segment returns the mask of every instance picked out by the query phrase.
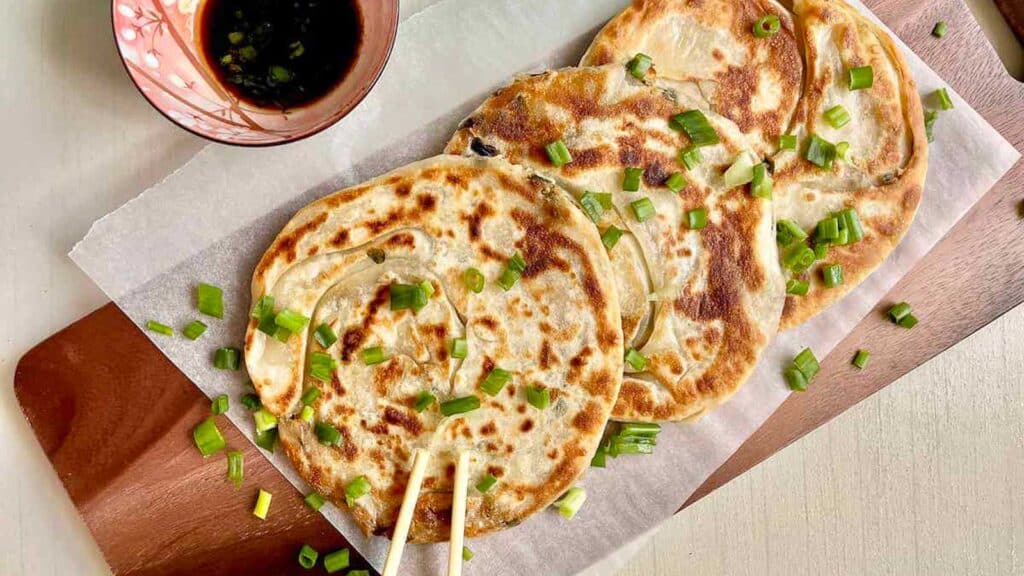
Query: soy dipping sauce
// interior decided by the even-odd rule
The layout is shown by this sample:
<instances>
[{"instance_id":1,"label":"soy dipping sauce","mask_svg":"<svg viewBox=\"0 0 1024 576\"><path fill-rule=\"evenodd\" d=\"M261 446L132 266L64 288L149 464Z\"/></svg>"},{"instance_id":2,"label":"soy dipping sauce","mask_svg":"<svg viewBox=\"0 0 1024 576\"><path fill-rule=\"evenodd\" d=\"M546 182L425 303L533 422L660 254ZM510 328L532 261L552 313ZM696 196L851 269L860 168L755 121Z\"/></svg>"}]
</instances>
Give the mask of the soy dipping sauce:
<instances>
[{"instance_id":1,"label":"soy dipping sauce","mask_svg":"<svg viewBox=\"0 0 1024 576\"><path fill-rule=\"evenodd\" d=\"M220 83L242 101L257 107L287 110L310 103L325 95L345 78L355 61L362 39L361 13L354 0L205 0L199 20L201 45L209 66L216 74Z\"/></svg>"}]
</instances>

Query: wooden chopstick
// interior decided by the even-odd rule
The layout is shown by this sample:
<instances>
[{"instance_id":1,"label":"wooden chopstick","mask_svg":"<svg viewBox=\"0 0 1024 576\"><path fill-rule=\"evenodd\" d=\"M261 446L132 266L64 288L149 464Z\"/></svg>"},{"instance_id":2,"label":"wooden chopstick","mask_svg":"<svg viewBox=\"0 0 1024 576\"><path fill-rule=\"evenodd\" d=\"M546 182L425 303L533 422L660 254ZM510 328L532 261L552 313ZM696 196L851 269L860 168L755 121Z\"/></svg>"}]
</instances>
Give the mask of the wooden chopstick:
<instances>
[{"instance_id":1,"label":"wooden chopstick","mask_svg":"<svg viewBox=\"0 0 1024 576\"><path fill-rule=\"evenodd\" d=\"M419 448L415 453L408 484L406 489L382 574L382 576L397 576L399 566L412 521L416 504L420 491L430 453Z\"/></svg>"},{"instance_id":2,"label":"wooden chopstick","mask_svg":"<svg viewBox=\"0 0 1024 576\"><path fill-rule=\"evenodd\" d=\"M448 567L448 576L461 576L463 559L462 554L464 543L465 522L469 471L469 452L461 452L458 456L454 479Z\"/></svg>"}]
</instances>

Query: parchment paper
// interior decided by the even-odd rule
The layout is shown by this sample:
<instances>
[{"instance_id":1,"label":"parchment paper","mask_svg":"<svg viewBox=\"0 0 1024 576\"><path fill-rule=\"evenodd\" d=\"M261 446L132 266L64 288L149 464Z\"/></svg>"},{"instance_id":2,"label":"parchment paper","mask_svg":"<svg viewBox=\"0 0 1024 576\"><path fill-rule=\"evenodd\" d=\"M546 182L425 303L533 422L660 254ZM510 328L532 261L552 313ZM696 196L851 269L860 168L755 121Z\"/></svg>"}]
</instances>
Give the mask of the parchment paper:
<instances>
[{"instance_id":1,"label":"parchment paper","mask_svg":"<svg viewBox=\"0 0 1024 576\"><path fill-rule=\"evenodd\" d=\"M446 0L403 22L391 61L374 92L348 117L328 131L302 142L272 149L242 149L210 145L164 181L96 223L69 256L138 324L153 318L180 328L195 317L194 286L204 280L225 289L226 317L221 321L205 318L211 329L198 341L146 334L207 395L227 393L233 398L229 418L251 437L252 417L237 400L246 382L244 371L230 373L212 369L212 351L221 346L240 346L250 302L249 277L261 253L295 210L319 196L440 151L458 122L492 91L516 73L575 64L597 29L628 2L624 0L526 0L514 1ZM599 562L667 518L788 396L780 369L805 344L823 358L877 302L1018 159L1018 153L955 93L955 110L940 114L924 200L911 231L883 267L832 309L801 328L779 336L767 350L754 376L728 404L694 424L666 425L654 457L621 457L602 470L592 469L583 480L590 498L577 518L568 523L553 513L541 513L516 529L468 542L477 556L467 566L468 574L571 574L590 568L589 573L609 572L612 564ZM323 513L363 555L380 568L388 544L383 538L366 539L343 512L327 505ZM445 545L407 547L403 573L436 575L444 570ZM907 56L923 95L943 85L941 79L908 50ZM280 452L270 460L304 493L308 490ZM241 492L238 505L249 505Z\"/></svg>"}]
</instances>

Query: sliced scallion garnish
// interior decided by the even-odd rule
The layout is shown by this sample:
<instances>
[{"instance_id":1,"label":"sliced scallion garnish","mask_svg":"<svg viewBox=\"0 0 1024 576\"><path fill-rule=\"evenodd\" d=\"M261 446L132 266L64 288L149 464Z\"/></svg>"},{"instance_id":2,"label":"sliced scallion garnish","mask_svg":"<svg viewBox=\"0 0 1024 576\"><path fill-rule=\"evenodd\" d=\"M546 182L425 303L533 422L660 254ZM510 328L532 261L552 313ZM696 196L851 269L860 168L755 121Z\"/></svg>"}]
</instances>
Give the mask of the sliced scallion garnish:
<instances>
[{"instance_id":1,"label":"sliced scallion garnish","mask_svg":"<svg viewBox=\"0 0 1024 576\"><path fill-rule=\"evenodd\" d=\"M702 208L693 209L686 212L686 219L687 227L692 230L696 230L703 229L707 224L707 209L702 207Z\"/></svg>"},{"instance_id":2,"label":"sliced scallion garnish","mask_svg":"<svg viewBox=\"0 0 1024 576\"><path fill-rule=\"evenodd\" d=\"M573 162L572 156L563 140L558 140L545 146L545 150L553 166L557 168Z\"/></svg>"},{"instance_id":3,"label":"sliced scallion garnish","mask_svg":"<svg viewBox=\"0 0 1024 576\"><path fill-rule=\"evenodd\" d=\"M771 174L768 170L767 163L762 162L753 166L753 176L750 189L752 197L767 199L771 199L773 190L773 179Z\"/></svg>"},{"instance_id":4,"label":"sliced scallion garnish","mask_svg":"<svg viewBox=\"0 0 1024 576\"><path fill-rule=\"evenodd\" d=\"M758 19L753 26L752 33L759 38L768 38L778 33L781 28L781 22L778 16L773 14L768 14Z\"/></svg>"},{"instance_id":5,"label":"sliced scallion garnish","mask_svg":"<svg viewBox=\"0 0 1024 576\"><path fill-rule=\"evenodd\" d=\"M227 453L228 469L228 479L234 484L236 488L240 486L244 477L244 454L240 451L232 451Z\"/></svg>"},{"instance_id":6,"label":"sliced scallion garnish","mask_svg":"<svg viewBox=\"0 0 1024 576\"><path fill-rule=\"evenodd\" d=\"M218 318L223 318L223 293L222 289L216 286L204 283L200 283L197 288L197 305L200 312L204 314Z\"/></svg>"},{"instance_id":7,"label":"sliced scallion garnish","mask_svg":"<svg viewBox=\"0 0 1024 576\"><path fill-rule=\"evenodd\" d=\"M635 192L639 191L641 181L644 173L644 169L640 167L625 167L624 172L622 190L629 192Z\"/></svg>"},{"instance_id":8,"label":"sliced scallion garnish","mask_svg":"<svg viewBox=\"0 0 1024 576\"><path fill-rule=\"evenodd\" d=\"M215 416L226 413L229 409L230 404L228 395L222 394L214 398L211 402L211 414Z\"/></svg>"},{"instance_id":9,"label":"sliced scallion garnish","mask_svg":"<svg viewBox=\"0 0 1024 576\"><path fill-rule=\"evenodd\" d=\"M652 201L648 197L644 197L630 203L630 207L633 212L635 217L638 222L645 222L656 215L656 209Z\"/></svg>"},{"instance_id":10,"label":"sliced scallion garnish","mask_svg":"<svg viewBox=\"0 0 1024 576\"><path fill-rule=\"evenodd\" d=\"M464 271L463 276L463 280L467 288L474 293L480 293L483 291L485 283L485 278L481 271L476 268L471 267Z\"/></svg>"},{"instance_id":11,"label":"sliced scallion garnish","mask_svg":"<svg viewBox=\"0 0 1024 576\"><path fill-rule=\"evenodd\" d=\"M256 504L253 511L253 515L263 520L265 520L268 514L272 498L272 494L260 488Z\"/></svg>"},{"instance_id":12,"label":"sliced scallion garnish","mask_svg":"<svg viewBox=\"0 0 1024 576\"><path fill-rule=\"evenodd\" d=\"M832 127L837 129L841 128L849 123L851 119L849 112L841 105L836 105L824 111L823 117Z\"/></svg>"},{"instance_id":13,"label":"sliced scallion garnish","mask_svg":"<svg viewBox=\"0 0 1024 576\"><path fill-rule=\"evenodd\" d=\"M857 352L851 363L856 367L860 369L865 368L869 360L870 356L870 352L861 348Z\"/></svg>"},{"instance_id":14,"label":"sliced scallion garnish","mask_svg":"<svg viewBox=\"0 0 1024 576\"><path fill-rule=\"evenodd\" d=\"M639 80L643 80L651 67L653 62L650 56L642 53L638 53L627 63L627 68L630 74Z\"/></svg>"},{"instance_id":15,"label":"sliced scallion garnish","mask_svg":"<svg viewBox=\"0 0 1024 576\"><path fill-rule=\"evenodd\" d=\"M580 487L572 487L565 494L554 503L560 515L567 520L574 518L586 500L587 496L585 490Z\"/></svg>"},{"instance_id":16,"label":"sliced scallion garnish","mask_svg":"<svg viewBox=\"0 0 1024 576\"><path fill-rule=\"evenodd\" d=\"M480 389L491 396L496 396L506 384L513 378L511 373L499 367L494 367L488 374L480 385Z\"/></svg>"},{"instance_id":17,"label":"sliced scallion garnish","mask_svg":"<svg viewBox=\"0 0 1024 576\"><path fill-rule=\"evenodd\" d=\"M675 193L677 193L687 186L687 181L684 175L680 172L675 172L666 179L665 186Z\"/></svg>"},{"instance_id":18,"label":"sliced scallion garnish","mask_svg":"<svg viewBox=\"0 0 1024 576\"><path fill-rule=\"evenodd\" d=\"M451 358L460 359L465 359L468 355L468 342L466 338L455 338L451 340L450 349Z\"/></svg>"},{"instance_id":19,"label":"sliced scallion garnish","mask_svg":"<svg viewBox=\"0 0 1024 576\"><path fill-rule=\"evenodd\" d=\"M848 69L848 84L850 90L859 90L873 87L873 67L869 65L865 66L855 67Z\"/></svg>"},{"instance_id":20,"label":"sliced scallion garnish","mask_svg":"<svg viewBox=\"0 0 1024 576\"><path fill-rule=\"evenodd\" d=\"M215 368L223 370L239 370L241 354L238 349L230 347L226 347L215 350L214 363Z\"/></svg>"},{"instance_id":21,"label":"sliced scallion garnish","mask_svg":"<svg viewBox=\"0 0 1024 576\"><path fill-rule=\"evenodd\" d=\"M325 498L317 492L312 492L304 498L304 502L312 509L318 512L325 502Z\"/></svg>"},{"instance_id":22,"label":"sliced scallion garnish","mask_svg":"<svg viewBox=\"0 0 1024 576\"><path fill-rule=\"evenodd\" d=\"M421 413L437 401L435 395L428 391L423 391L418 393L414 401L414 407L417 412Z\"/></svg>"},{"instance_id":23,"label":"sliced scallion garnish","mask_svg":"<svg viewBox=\"0 0 1024 576\"><path fill-rule=\"evenodd\" d=\"M485 473L480 479L475 486L476 490L482 493L487 493L497 483L498 479L493 475L489 473Z\"/></svg>"},{"instance_id":24,"label":"sliced scallion garnish","mask_svg":"<svg viewBox=\"0 0 1024 576\"><path fill-rule=\"evenodd\" d=\"M321 323L315 330L314 337L317 342L322 348L326 349L336 343L338 339L336 334L329 324L325 323Z\"/></svg>"},{"instance_id":25,"label":"sliced scallion garnish","mask_svg":"<svg viewBox=\"0 0 1024 576\"><path fill-rule=\"evenodd\" d=\"M207 329L207 325L199 320L194 320L185 326L181 333L190 340L195 340L204 334Z\"/></svg>"},{"instance_id":26,"label":"sliced scallion garnish","mask_svg":"<svg viewBox=\"0 0 1024 576\"><path fill-rule=\"evenodd\" d=\"M620 239L624 232L613 225L609 225L601 234L601 239L602 243L606 248L609 251L613 249Z\"/></svg>"},{"instance_id":27,"label":"sliced scallion garnish","mask_svg":"<svg viewBox=\"0 0 1024 576\"><path fill-rule=\"evenodd\" d=\"M324 556L323 561L324 570L329 574L334 573L349 567L350 563L350 556L349 549L343 548ZM352 572L349 572L348 576L352 576Z\"/></svg>"},{"instance_id":28,"label":"sliced scallion garnish","mask_svg":"<svg viewBox=\"0 0 1024 576\"><path fill-rule=\"evenodd\" d=\"M342 434L337 428L327 422L317 421L314 425L314 430L318 440L322 444L328 446L338 446L342 440Z\"/></svg>"},{"instance_id":29,"label":"sliced scallion garnish","mask_svg":"<svg viewBox=\"0 0 1024 576\"><path fill-rule=\"evenodd\" d=\"M646 368L648 360L645 356L635 349L631 347L625 352L625 361L636 371L642 371Z\"/></svg>"},{"instance_id":30,"label":"sliced scallion garnish","mask_svg":"<svg viewBox=\"0 0 1024 576\"><path fill-rule=\"evenodd\" d=\"M195 444L204 458L222 450L226 447L226 441L216 425L215 419L211 416L195 427L193 431L193 436Z\"/></svg>"},{"instance_id":31,"label":"sliced scallion garnish","mask_svg":"<svg viewBox=\"0 0 1024 576\"><path fill-rule=\"evenodd\" d=\"M304 543L298 554L298 562L301 567L307 570L314 568L319 556L319 552L307 544Z\"/></svg>"},{"instance_id":32,"label":"sliced scallion garnish","mask_svg":"<svg viewBox=\"0 0 1024 576\"><path fill-rule=\"evenodd\" d=\"M173 335L173 328L169 326L154 320L149 320L146 324L147 329L160 334L169 336Z\"/></svg>"},{"instance_id":33,"label":"sliced scallion garnish","mask_svg":"<svg viewBox=\"0 0 1024 576\"><path fill-rule=\"evenodd\" d=\"M526 390L527 399L528 403L539 410L543 410L549 407L551 403L550 389L536 386L528 386Z\"/></svg>"},{"instance_id":34,"label":"sliced scallion garnish","mask_svg":"<svg viewBox=\"0 0 1024 576\"><path fill-rule=\"evenodd\" d=\"M371 492L372 487L366 476L360 475L349 482L345 488L345 492L346 504L350 507L354 506L355 501Z\"/></svg>"},{"instance_id":35,"label":"sliced scallion garnish","mask_svg":"<svg viewBox=\"0 0 1024 576\"><path fill-rule=\"evenodd\" d=\"M379 364L388 360L388 356L382 347L378 346L362 349L362 357L364 362L367 366Z\"/></svg>"},{"instance_id":36,"label":"sliced scallion garnish","mask_svg":"<svg viewBox=\"0 0 1024 576\"><path fill-rule=\"evenodd\" d=\"M702 111L694 109L672 116L669 122L670 127L678 131L684 132L690 139L692 148L696 148L718 144L721 139Z\"/></svg>"},{"instance_id":37,"label":"sliced scallion garnish","mask_svg":"<svg viewBox=\"0 0 1024 576\"><path fill-rule=\"evenodd\" d=\"M843 270L841 265L837 264L824 265L821 269L823 282L827 288L833 288L842 285L844 281L843 276Z\"/></svg>"},{"instance_id":38,"label":"sliced scallion garnish","mask_svg":"<svg viewBox=\"0 0 1024 576\"><path fill-rule=\"evenodd\" d=\"M448 416L469 412L477 409L481 406L480 399L476 396L467 396L454 399L444 402L439 405L439 409L443 416Z\"/></svg>"}]
</instances>

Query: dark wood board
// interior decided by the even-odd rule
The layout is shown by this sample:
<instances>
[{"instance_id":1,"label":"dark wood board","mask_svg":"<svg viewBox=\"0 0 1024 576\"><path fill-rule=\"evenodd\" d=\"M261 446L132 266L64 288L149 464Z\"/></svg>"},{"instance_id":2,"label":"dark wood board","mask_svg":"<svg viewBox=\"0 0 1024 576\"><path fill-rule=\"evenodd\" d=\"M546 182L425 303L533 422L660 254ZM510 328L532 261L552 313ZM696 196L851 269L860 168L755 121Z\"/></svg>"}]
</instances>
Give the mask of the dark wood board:
<instances>
[{"instance_id":1,"label":"dark wood board","mask_svg":"<svg viewBox=\"0 0 1024 576\"><path fill-rule=\"evenodd\" d=\"M246 483L238 490L227 482L223 455L204 464L191 442L191 428L208 414L209 402L112 303L107 305L38 345L20 360L15 377L15 391L29 423L116 575L147 576L171 574L307 574L294 561L299 547L306 542L323 551L345 546L344 540L323 518L305 507L299 494L225 418L221 425L231 445L246 455ZM1024 220L1017 211L1024 196L1024 164L1019 163L823 362L823 374L808 393L793 395L683 506L700 498L1024 301ZM1009 77L962 0L867 0L869 6L1019 150L1024 149L1024 86ZM893 327L882 315L889 303L909 300L923 321L912 332ZM250 514L258 486L275 493L270 518L262 523ZM869 370L857 373L847 363L864 341L876 352ZM949 22L950 33L940 42L928 34L937 20Z\"/></svg>"}]
</instances>

